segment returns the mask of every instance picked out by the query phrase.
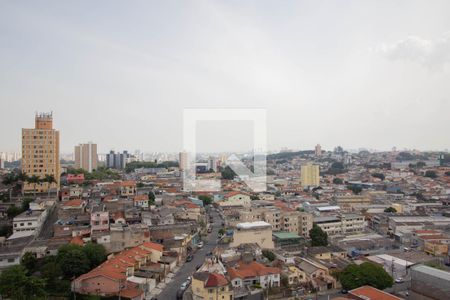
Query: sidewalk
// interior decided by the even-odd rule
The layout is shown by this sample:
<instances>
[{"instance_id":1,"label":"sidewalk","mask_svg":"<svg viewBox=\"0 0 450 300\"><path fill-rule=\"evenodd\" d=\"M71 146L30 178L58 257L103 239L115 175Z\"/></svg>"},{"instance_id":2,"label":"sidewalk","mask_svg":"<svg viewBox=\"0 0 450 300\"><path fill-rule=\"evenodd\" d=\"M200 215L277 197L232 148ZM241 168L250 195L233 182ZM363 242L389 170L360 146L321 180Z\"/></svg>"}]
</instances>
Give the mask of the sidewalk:
<instances>
[{"instance_id":1,"label":"sidewalk","mask_svg":"<svg viewBox=\"0 0 450 300\"><path fill-rule=\"evenodd\" d=\"M157 297L166 286L172 281L176 274L184 264L184 262L182 262L180 266L176 266L173 270L169 272L164 280L157 284L155 288L150 291L145 297L146 300L150 300L153 297Z\"/></svg>"}]
</instances>

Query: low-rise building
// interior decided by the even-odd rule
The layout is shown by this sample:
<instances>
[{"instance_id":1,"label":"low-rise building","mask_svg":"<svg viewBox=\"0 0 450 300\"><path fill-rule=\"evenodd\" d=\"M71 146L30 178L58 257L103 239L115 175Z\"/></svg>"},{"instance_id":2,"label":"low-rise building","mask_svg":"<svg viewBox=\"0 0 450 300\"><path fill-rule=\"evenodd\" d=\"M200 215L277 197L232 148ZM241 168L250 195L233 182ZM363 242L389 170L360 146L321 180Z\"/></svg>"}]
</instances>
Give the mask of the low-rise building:
<instances>
[{"instance_id":1,"label":"low-rise building","mask_svg":"<svg viewBox=\"0 0 450 300\"><path fill-rule=\"evenodd\" d=\"M361 233L364 231L366 223L364 216L355 214L339 214L341 215L318 217L314 218L314 223L316 224L324 231L330 236L343 235L348 235Z\"/></svg>"},{"instance_id":2,"label":"low-rise building","mask_svg":"<svg viewBox=\"0 0 450 300\"><path fill-rule=\"evenodd\" d=\"M44 223L47 217L47 210L28 210L14 217L13 222L13 233L15 234L21 232L28 232L32 235L37 235L39 234Z\"/></svg>"},{"instance_id":3,"label":"low-rise building","mask_svg":"<svg viewBox=\"0 0 450 300\"><path fill-rule=\"evenodd\" d=\"M219 273L201 272L195 272L192 277L192 292L193 300L214 300L233 299L233 290L228 279L224 275Z\"/></svg>"},{"instance_id":4,"label":"low-rise building","mask_svg":"<svg viewBox=\"0 0 450 300\"><path fill-rule=\"evenodd\" d=\"M272 240L272 227L269 223L262 221L258 221L255 222L238 223L233 233L233 239L229 246L233 247L237 247L242 244L249 243L254 243L258 244L261 248L266 249L274 249L274 244Z\"/></svg>"},{"instance_id":5,"label":"low-rise building","mask_svg":"<svg viewBox=\"0 0 450 300\"><path fill-rule=\"evenodd\" d=\"M227 269L233 287L245 287L254 285L258 284L263 288L278 287L280 286L281 278L281 269L274 267L267 267L262 264L255 261L248 262L240 261L233 267Z\"/></svg>"}]
</instances>

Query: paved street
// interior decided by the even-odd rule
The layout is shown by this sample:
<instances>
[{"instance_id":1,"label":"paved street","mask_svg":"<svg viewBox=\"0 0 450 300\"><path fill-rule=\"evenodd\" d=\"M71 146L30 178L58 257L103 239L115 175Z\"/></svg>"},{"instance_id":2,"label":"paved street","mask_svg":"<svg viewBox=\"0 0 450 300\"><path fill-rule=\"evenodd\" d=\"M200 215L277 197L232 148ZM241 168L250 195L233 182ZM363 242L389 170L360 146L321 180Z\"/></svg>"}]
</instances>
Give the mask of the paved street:
<instances>
[{"instance_id":1,"label":"paved street","mask_svg":"<svg viewBox=\"0 0 450 300\"><path fill-rule=\"evenodd\" d=\"M157 297L158 300L172 299L176 299L176 294L179 289L181 284L190 276L196 271L196 266L202 264L204 261L206 254L213 250L217 244L218 231L221 227L221 223L222 221L218 214L213 209L212 214L214 221L213 228L212 232L205 237L203 237L204 244L205 244L203 248L197 250L194 255L194 259L190 262L186 262L179 270L175 275L171 281L164 287L162 291Z\"/></svg>"}]
</instances>

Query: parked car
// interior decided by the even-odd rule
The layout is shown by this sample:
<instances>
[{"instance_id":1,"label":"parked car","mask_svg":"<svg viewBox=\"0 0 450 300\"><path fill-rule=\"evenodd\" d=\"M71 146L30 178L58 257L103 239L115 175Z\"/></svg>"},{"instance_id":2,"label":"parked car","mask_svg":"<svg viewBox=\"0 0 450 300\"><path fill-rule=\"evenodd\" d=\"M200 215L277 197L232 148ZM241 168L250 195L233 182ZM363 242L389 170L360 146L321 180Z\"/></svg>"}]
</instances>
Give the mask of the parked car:
<instances>
[{"instance_id":1,"label":"parked car","mask_svg":"<svg viewBox=\"0 0 450 300\"><path fill-rule=\"evenodd\" d=\"M197 244L198 248L202 248L204 245L203 241L202 241Z\"/></svg>"},{"instance_id":2,"label":"parked car","mask_svg":"<svg viewBox=\"0 0 450 300\"><path fill-rule=\"evenodd\" d=\"M395 280L396 283L403 283L404 281L405 280L401 277L397 278Z\"/></svg>"},{"instance_id":3,"label":"parked car","mask_svg":"<svg viewBox=\"0 0 450 300\"><path fill-rule=\"evenodd\" d=\"M188 255L186 258L186 262L188 262L192 261L194 257L192 256L194 255Z\"/></svg>"},{"instance_id":4,"label":"parked car","mask_svg":"<svg viewBox=\"0 0 450 300\"><path fill-rule=\"evenodd\" d=\"M184 291L189 286L190 282L188 281L186 281L182 283L180 287L180 289Z\"/></svg>"}]
</instances>

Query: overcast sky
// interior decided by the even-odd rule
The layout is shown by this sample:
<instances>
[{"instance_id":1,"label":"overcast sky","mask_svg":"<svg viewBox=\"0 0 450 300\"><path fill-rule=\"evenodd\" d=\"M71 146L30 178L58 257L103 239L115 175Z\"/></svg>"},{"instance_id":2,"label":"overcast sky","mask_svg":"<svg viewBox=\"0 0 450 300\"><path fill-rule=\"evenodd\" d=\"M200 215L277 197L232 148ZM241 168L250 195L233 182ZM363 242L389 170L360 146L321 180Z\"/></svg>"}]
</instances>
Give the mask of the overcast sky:
<instances>
[{"instance_id":1,"label":"overcast sky","mask_svg":"<svg viewBox=\"0 0 450 300\"><path fill-rule=\"evenodd\" d=\"M54 111L54 126L61 131L61 152L71 152L77 143L91 141L98 143L100 152L116 149L175 152L182 150L182 113L184 108L267 108L268 149L286 147L311 150L317 142L326 150L340 144L345 148L366 148L390 149L394 146L421 149L450 149L450 1L359 1L256 1L0 1L0 151L20 150L20 129L34 126L34 111ZM242 123L201 129L209 138L201 138L201 149L207 151L221 151L225 144L229 149L244 150L251 146L251 123Z\"/></svg>"}]
</instances>

